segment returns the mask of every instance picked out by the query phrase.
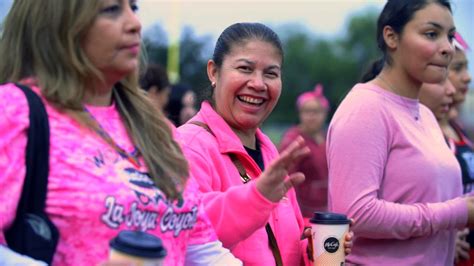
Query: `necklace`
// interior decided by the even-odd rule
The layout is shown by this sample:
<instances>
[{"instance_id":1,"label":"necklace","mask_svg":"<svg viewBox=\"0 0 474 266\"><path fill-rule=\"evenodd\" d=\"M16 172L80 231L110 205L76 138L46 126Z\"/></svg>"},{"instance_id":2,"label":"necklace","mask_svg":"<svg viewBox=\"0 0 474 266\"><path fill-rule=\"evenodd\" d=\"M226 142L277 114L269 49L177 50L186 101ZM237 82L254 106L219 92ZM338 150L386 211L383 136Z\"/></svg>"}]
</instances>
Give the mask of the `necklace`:
<instances>
[{"instance_id":1,"label":"necklace","mask_svg":"<svg viewBox=\"0 0 474 266\"><path fill-rule=\"evenodd\" d=\"M416 111L409 107L404 96L400 95L400 94L397 89L383 78L381 77L383 76L379 75L377 77L384 85L388 87L389 90L398 96L401 100L405 108L408 110L412 117L417 121L419 120L419 112Z\"/></svg>"},{"instance_id":2,"label":"necklace","mask_svg":"<svg viewBox=\"0 0 474 266\"><path fill-rule=\"evenodd\" d=\"M84 111L88 114L91 119L91 120L94 125L95 126L94 131L118 153L121 157L126 159L127 160L138 169L140 167L140 163L138 159L138 149L135 147L134 151L136 151L136 154L131 154L126 151L116 143L108 133L102 126L99 122L87 108L84 108Z\"/></svg>"}]
</instances>

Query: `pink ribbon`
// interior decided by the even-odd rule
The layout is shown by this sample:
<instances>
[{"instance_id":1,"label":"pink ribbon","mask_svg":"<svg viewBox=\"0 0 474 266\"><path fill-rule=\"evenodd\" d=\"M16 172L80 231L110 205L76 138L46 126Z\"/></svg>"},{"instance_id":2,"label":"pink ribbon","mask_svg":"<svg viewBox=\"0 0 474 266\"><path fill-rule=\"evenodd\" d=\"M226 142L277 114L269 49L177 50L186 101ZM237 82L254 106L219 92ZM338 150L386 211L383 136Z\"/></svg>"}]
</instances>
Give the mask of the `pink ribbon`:
<instances>
[{"instance_id":1,"label":"pink ribbon","mask_svg":"<svg viewBox=\"0 0 474 266\"><path fill-rule=\"evenodd\" d=\"M326 110L329 109L329 102L323 93L323 88L322 84L317 83L313 91L305 92L301 94L298 96L296 104L298 109L302 108L301 107L306 101L311 100L318 100L320 103Z\"/></svg>"},{"instance_id":2,"label":"pink ribbon","mask_svg":"<svg viewBox=\"0 0 474 266\"><path fill-rule=\"evenodd\" d=\"M458 32L456 32L453 41L454 47L462 51L468 51L470 49L467 43Z\"/></svg>"}]
</instances>

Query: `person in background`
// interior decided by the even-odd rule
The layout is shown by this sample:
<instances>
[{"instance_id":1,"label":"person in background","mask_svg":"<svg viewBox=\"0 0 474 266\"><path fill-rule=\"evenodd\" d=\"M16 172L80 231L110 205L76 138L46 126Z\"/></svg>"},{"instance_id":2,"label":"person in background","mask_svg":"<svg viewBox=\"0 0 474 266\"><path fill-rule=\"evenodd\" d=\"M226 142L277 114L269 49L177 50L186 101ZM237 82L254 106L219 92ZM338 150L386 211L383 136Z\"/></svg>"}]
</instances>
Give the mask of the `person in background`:
<instances>
[{"instance_id":1,"label":"person in background","mask_svg":"<svg viewBox=\"0 0 474 266\"><path fill-rule=\"evenodd\" d=\"M304 225L293 187L303 181L304 175L299 172L288 174L288 170L300 159L308 154L309 150L300 136L279 154L276 147L271 141L259 128L274 108L280 96L282 87L281 74L283 51L279 37L268 27L259 23L236 23L225 29L218 38L212 60L208 60L207 71L212 90L208 99L202 103L200 111L190 121L178 128L179 136L185 153L190 162L191 172L195 174L201 190L205 194L204 199L205 208L224 246L246 265L300 265L304 258L309 265L306 254L306 240L302 240ZM347 234L347 248L350 252L351 234Z\"/></svg>"},{"instance_id":2,"label":"person in background","mask_svg":"<svg viewBox=\"0 0 474 266\"><path fill-rule=\"evenodd\" d=\"M183 83L172 85L170 97L169 102L165 109L166 112L169 119L173 122L175 126L179 126L183 124L187 121L197 113L196 106L196 100L195 94L191 87Z\"/></svg>"},{"instance_id":3,"label":"person in background","mask_svg":"<svg viewBox=\"0 0 474 266\"><path fill-rule=\"evenodd\" d=\"M183 107L180 113L179 120L180 118L180 125L184 124L185 123L190 119L197 113L196 104L196 96L193 90L189 90L183 95L182 99L182 103Z\"/></svg>"},{"instance_id":4,"label":"person in background","mask_svg":"<svg viewBox=\"0 0 474 266\"><path fill-rule=\"evenodd\" d=\"M470 49L466 41L462 38L461 34L457 32L453 41L456 50L455 51L452 62L449 68L449 78L455 87L456 88L456 92L454 96L454 102L453 106L456 108L452 108L450 112L450 120L458 126L460 126L458 121L459 115L459 110L466 99L466 95L468 91L470 82L471 82L471 77L468 70L468 62L466 54Z\"/></svg>"},{"instance_id":5,"label":"person in background","mask_svg":"<svg viewBox=\"0 0 474 266\"><path fill-rule=\"evenodd\" d=\"M474 147L470 138L466 133L458 120L459 110L464 102L467 94L471 77L468 71L468 63L466 53L469 49L469 47L460 34L457 32L453 41L455 48L453 59L449 66L449 79L455 88L454 101L450 110L450 115L448 119L444 120L441 126L443 132L451 149L456 157L461 167L463 188L463 194L473 193L474 187ZM455 258L458 266L470 265L474 265L474 233L469 233L468 229L458 232L457 247L458 251Z\"/></svg>"},{"instance_id":6,"label":"person in background","mask_svg":"<svg viewBox=\"0 0 474 266\"><path fill-rule=\"evenodd\" d=\"M124 229L145 231L161 238L168 253L164 265L242 265L219 242L202 206L197 184L189 175L189 166L178 144L173 139L172 130L164 116L155 110L138 85L138 71L141 41L141 25L136 14L138 7L137 1L77 0L60 1L52 0L15 0L4 22L0 42L0 83L0 116L0 244L5 246L4 234L14 219L25 176L25 150L29 125L27 100L22 92L13 82L25 84L41 97L46 109L50 127L50 162L45 212L59 230L59 241L52 265L97 265L108 260L109 241Z\"/></svg>"},{"instance_id":7,"label":"person in background","mask_svg":"<svg viewBox=\"0 0 474 266\"><path fill-rule=\"evenodd\" d=\"M315 211L327 211L327 188L328 172L326 156L326 139L325 123L329 109L329 103L323 93L323 85L317 84L313 91L305 92L297 97L296 105L299 115L299 124L288 129L283 136L279 148L281 151L288 147L297 136L302 136L311 153L296 164L294 171L302 172L305 176L304 182L295 186L296 196L306 224Z\"/></svg>"},{"instance_id":8,"label":"person in background","mask_svg":"<svg viewBox=\"0 0 474 266\"><path fill-rule=\"evenodd\" d=\"M145 90L150 98L154 104L159 110L164 111L165 108L168 102L171 89L166 69L159 64L148 64L145 71L140 78L140 84L141 88Z\"/></svg>"},{"instance_id":9,"label":"person in background","mask_svg":"<svg viewBox=\"0 0 474 266\"><path fill-rule=\"evenodd\" d=\"M445 123L449 120L449 112L452 105L454 101L453 98L456 90L450 80L446 77L447 78L438 83L423 83L420 89L419 96L419 102L429 108L434 115L440 126Z\"/></svg>"},{"instance_id":10,"label":"person in background","mask_svg":"<svg viewBox=\"0 0 474 266\"><path fill-rule=\"evenodd\" d=\"M449 1L441 0L388 0L377 21L377 43L383 54L382 59L374 64L382 68L369 75L376 78L355 85L342 102L330 123L327 140L327 150L329 173L329 210L346 214L354 219L353 229L356 236L352 252L347 258L348 265L452 265L454 260L455 238L457 230L474 226L474 198L462 197L461 174L458 162L446 143L435 116L427 107L419 103L420 89L423 83L440 83L445 79L454 53L453 41L455 29Z\"/></svg>"},{"instance_id":11,"label":"person in background","mask_svg":"<svg viewBox=\"0 0 474 266\"><path fill-rule=\"evenodd\" d=\"M449 116L450 110L454 101L453 99L456 90L448 78L440 83L424 83L421 88L419 96L420 102L428 107L434 114L440 126L443 131L449 123ZM469 255L470 244L465 239L470 230L465 229L458 232L455 245L456 248L455 253L455 262L469 260L470 256ZM456 149L451 140L445 135L446 141L454 153Z\"/></svg>"}]
</instances>

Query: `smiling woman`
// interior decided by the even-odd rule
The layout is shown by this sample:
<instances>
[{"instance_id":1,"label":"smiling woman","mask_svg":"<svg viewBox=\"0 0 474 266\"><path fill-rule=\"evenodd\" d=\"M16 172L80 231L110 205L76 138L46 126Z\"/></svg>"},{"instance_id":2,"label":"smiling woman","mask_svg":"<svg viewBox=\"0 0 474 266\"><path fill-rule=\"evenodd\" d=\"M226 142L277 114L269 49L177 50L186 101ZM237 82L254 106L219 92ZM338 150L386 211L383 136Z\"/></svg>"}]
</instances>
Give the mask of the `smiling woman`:
<instances>
[{"instance_id":1,"label":"smiling woman","mask_svg":"<svg viewBox=\"0 0 474 266\"><path fill-rule=\"evenodd\" d=\"M184 151L191 164L191 171L195 173L201 190L205 194L204 199L205 208L224 246L230 249L233 254L247 265L299 265L304 259L309 266L306 254L307 241L300 238L304 232L303 221L293 187L303 181L304 177L302 173L288 173L293 165L309 152L302 138L297 138L279 155L275 146L259 127L275 107L281 93L281 67L283 59L283 51L278 36L265 25L257 23L237 23L226 28L217 41L213 57L207 64L207 70L212 89L211 98L203 103L199 112L190 122L178 128ZM346 244L351 247L351 238L349 233Z\"/></svg>"},{"instance_id":2,"label":"smiling woman","mask_svg":"<svg viewBox=\"0 0 474 266\"><path fill-rule=\"evenodd\" d=\"M255 134L256 130L260 125L269 115L275 106L281 93L281 74L282 52L271 44L264 41L255 41L251 42L246 42L239 46L233 48L233 51L220 66L215 61L209 61L208 68L208 72L211 83L215 85L214 96L215 106L216 110L236 132L236 134L242 137L244 146L255 149ZM222 68L228 71L219 71Z\"/></svg>"}]
</instances>

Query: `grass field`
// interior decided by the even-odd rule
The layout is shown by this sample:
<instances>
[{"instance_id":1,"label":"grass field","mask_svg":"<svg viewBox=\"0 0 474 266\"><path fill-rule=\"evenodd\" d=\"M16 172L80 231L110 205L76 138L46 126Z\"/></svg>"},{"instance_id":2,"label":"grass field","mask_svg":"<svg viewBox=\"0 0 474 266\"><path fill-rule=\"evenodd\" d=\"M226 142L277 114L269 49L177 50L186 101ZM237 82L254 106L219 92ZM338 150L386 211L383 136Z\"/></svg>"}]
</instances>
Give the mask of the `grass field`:
<instances>
[{"instance_id":1,"label":"grass field","mask_svg":"<svg viewBox=\"0 0 474 266\"><path fill-rule=\"evenodd\" d=\"M291 125L285 124L264 124L261 129L272 141L277 147L284 133Z\"/></svg>"}]
</instances>

